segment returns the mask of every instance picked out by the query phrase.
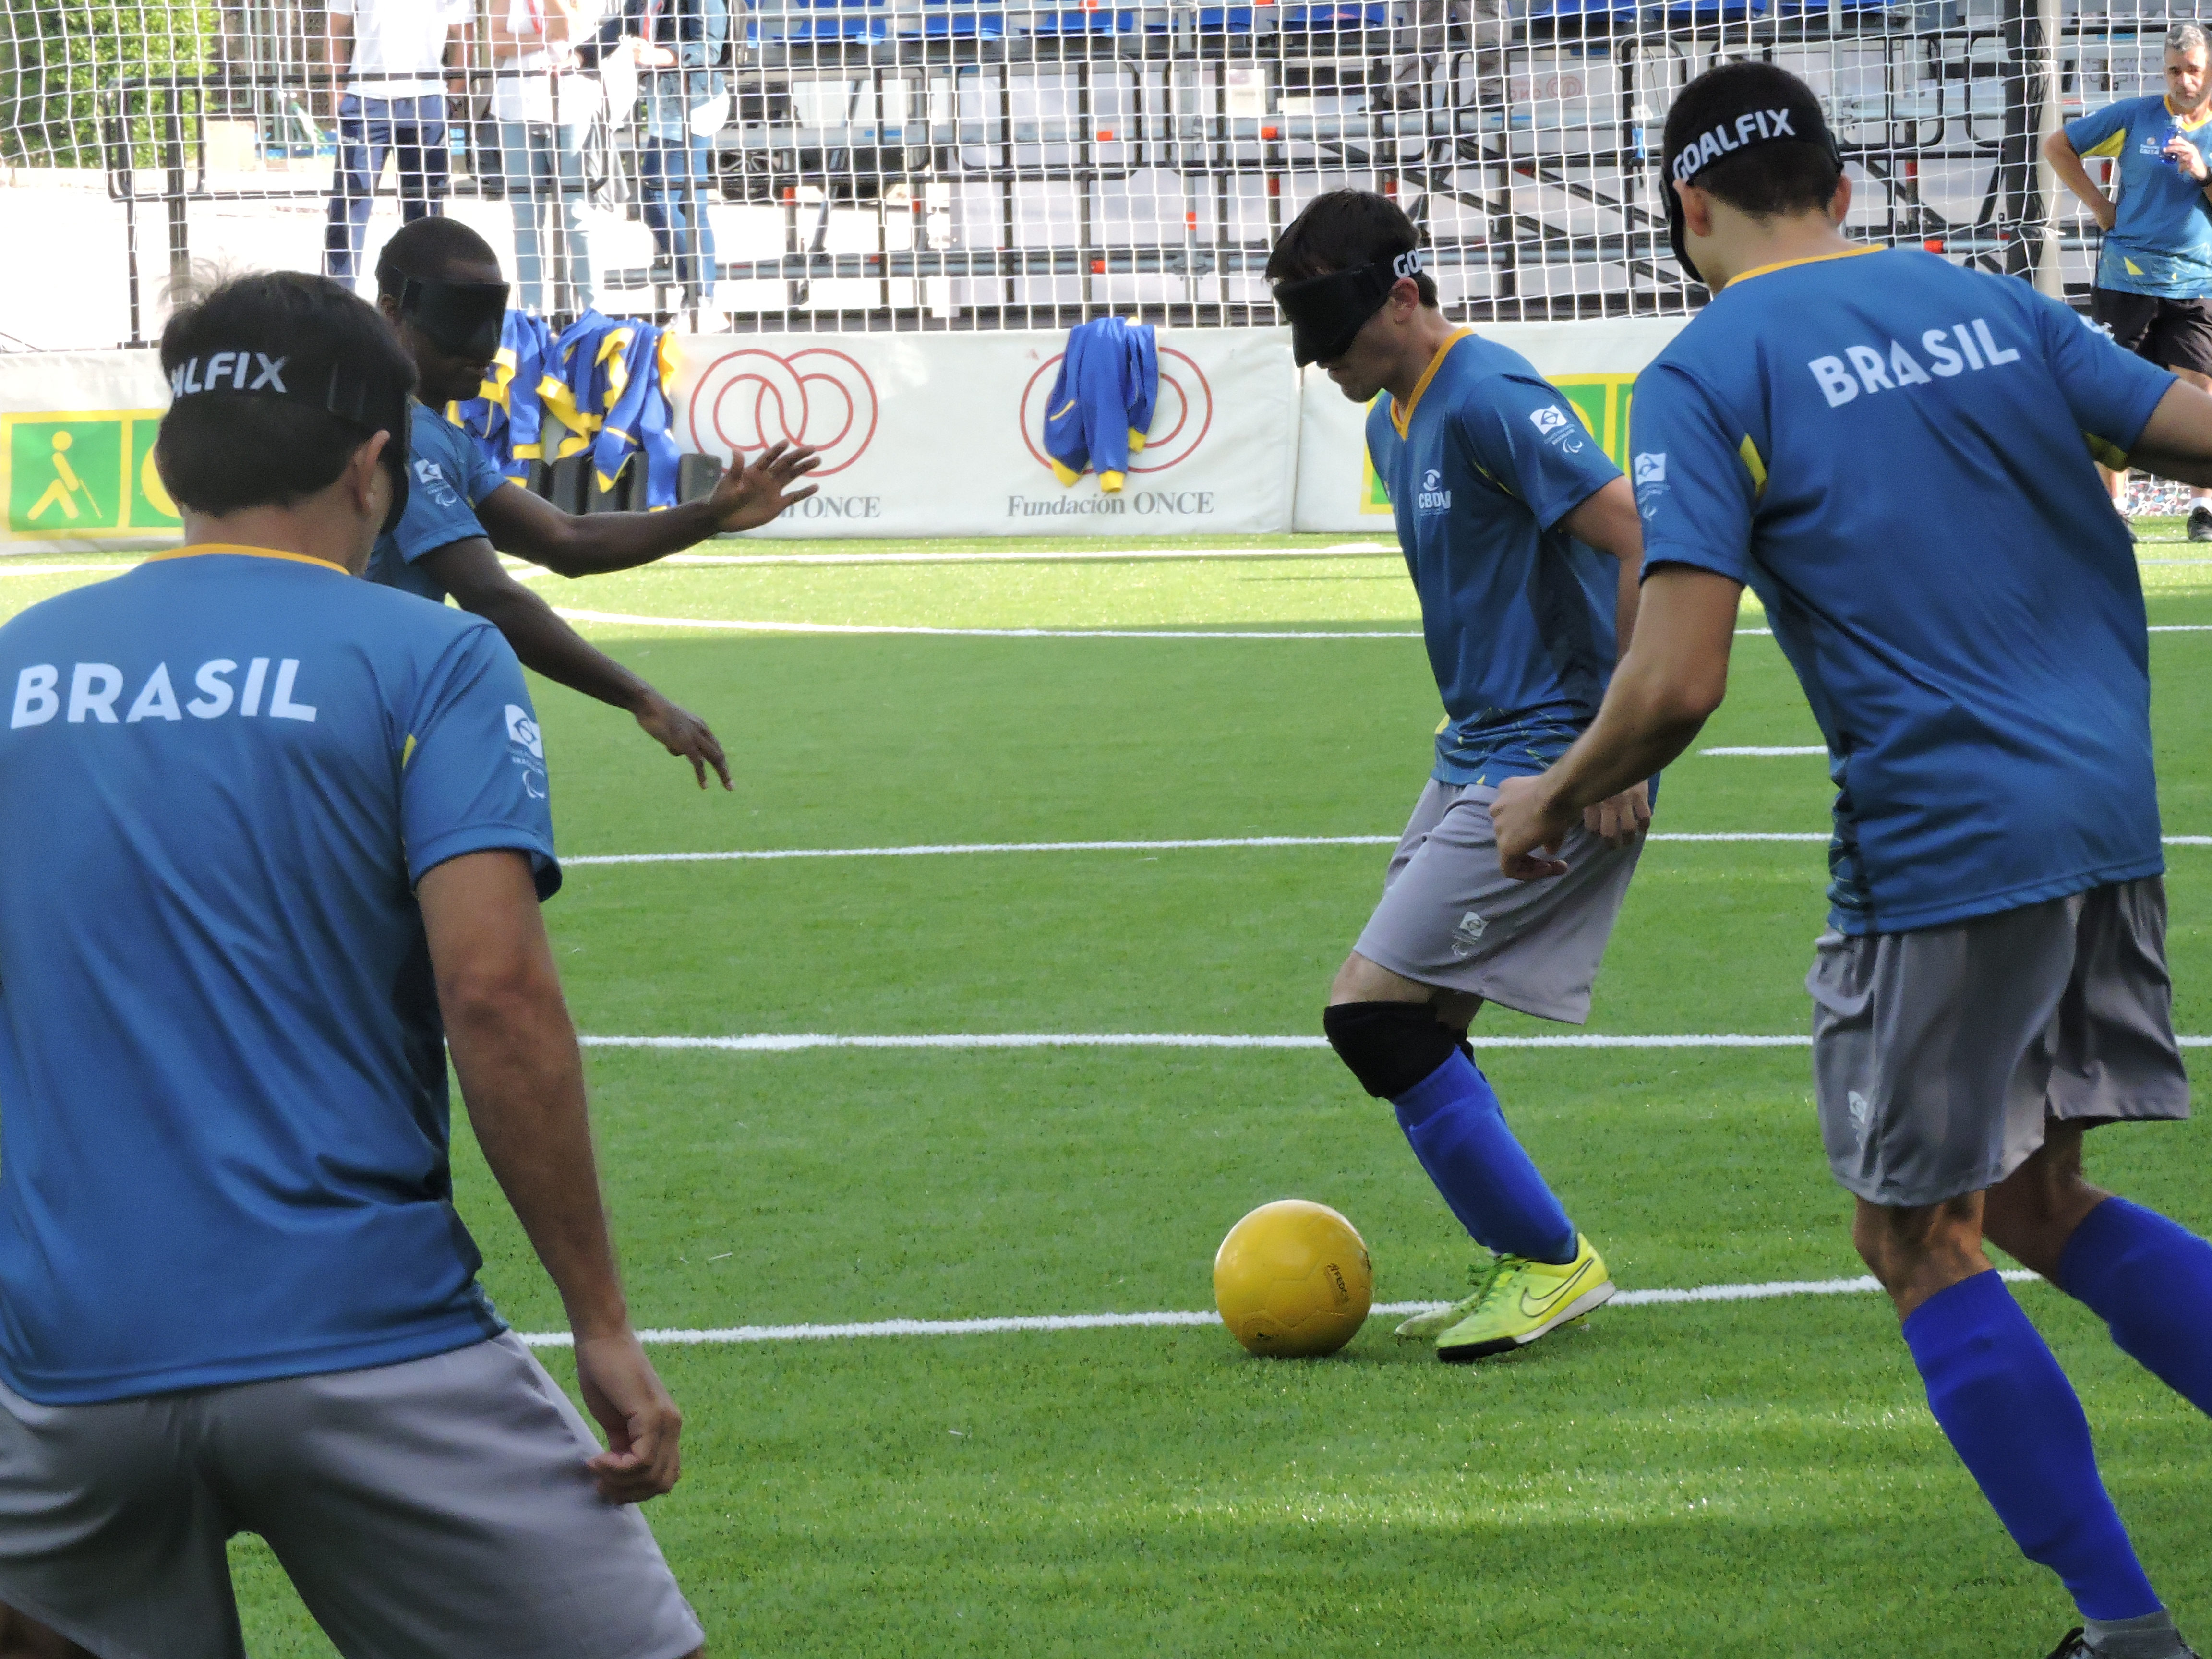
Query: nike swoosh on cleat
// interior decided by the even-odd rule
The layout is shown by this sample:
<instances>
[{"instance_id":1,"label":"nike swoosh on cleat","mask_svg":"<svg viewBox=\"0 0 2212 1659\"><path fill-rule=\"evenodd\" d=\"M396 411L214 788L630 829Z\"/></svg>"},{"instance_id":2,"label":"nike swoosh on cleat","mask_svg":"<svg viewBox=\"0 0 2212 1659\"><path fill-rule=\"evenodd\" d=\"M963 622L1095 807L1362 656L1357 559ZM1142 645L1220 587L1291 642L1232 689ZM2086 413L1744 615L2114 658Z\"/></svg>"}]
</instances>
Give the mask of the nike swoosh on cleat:
<instances>
[{"instance_id":1,"label":"nike swoosh on cleat","mask_svg":"<svg viewBox=\"0 0 2212 1659\"><path fill-rule=\"evenodd\" d=\"M1596 1264L1594 1256L1584 1259L1577 1271L1552 1292L1541 1298L1533 1298L1528 1291L1524 1289L1521 1297L1521 1310L1524 1316L1540 1317L1571 1293Z\"/></svg>"}]
</instances>

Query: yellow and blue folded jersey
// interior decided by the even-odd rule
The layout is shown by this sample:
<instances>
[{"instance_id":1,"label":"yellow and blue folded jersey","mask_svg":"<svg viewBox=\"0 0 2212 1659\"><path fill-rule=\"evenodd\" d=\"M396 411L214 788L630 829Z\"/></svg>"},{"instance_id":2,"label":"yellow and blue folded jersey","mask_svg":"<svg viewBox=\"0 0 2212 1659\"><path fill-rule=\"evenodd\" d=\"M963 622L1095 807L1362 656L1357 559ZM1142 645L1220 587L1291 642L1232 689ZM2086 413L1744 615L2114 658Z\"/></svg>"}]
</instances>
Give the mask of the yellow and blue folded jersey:
<instances>
[{"instance_id":1,"label":"yellow and blue folded jersey","mask_svg":"<svg viewBox=\"0 0 2212 1659\"><path fill-rule=\"evenodd\" d=\"M1156 344L1152 327L1112 316L1086 323L1073 330L1048 399L1042 444L1061 483L1071 486L1087 467L1098 472L1103 491L1115 494L1123 487L1132 453L1141 453L1156 406L1158 379Z\"/></svg>"},{"instance_id":2,"label":"yellow and blue folded jersey","mask_svg":"<svg viewBox=\"0 0 2212 1659\"><path fill-rule=\"evenodd\" d=\"M543 413L538 388L555 344L549 325L532 313L510 308L503 322L501 348L477 397L450 407L447 415L467 430L486 459L511 482L526 483L532 463L539 459Z\"/></svg>"},{"instance_id":3,"label":"yellow and blue folded jersey","mask_svg":"<svg viewBox=\"0 0 2212 1659\"><path fill-rule=\"evenodd\" d=\"M657 327L638 325L619 353L609 358L599 392L607 408L592 446L593 467L600 489L612 490L633 454L644 456L646 508L653 509L674 505L678 498L678 447L672 432L672 406L669 395L676 368L675 336Z\"/></svg>"},{"instance_id":4,"label":"yellow and blue folded jersey","mask_svg":"<svg viewBox=\"0 0 2212 1659\"><path fill-rule=\"evenodd\" d=\"M1645 574L1679 564L1714 571L1755 590L1826 740L1835 785L1830 922L1848 934L1930 928L2157 872L2163 866L2149 723L2146 615L2135 554L2092 459L2119 465L2173 380L2023 282L1965 270L1917 249L1864 250L1753 270L1731 281L1636 380L1632 414L1632 466L1644 525Z\"/></svg>"},{"instance_id":5,"label":"yellow and blue folded jersey","mask_svg":"<svg viewBox=\"0 0 2212 1659\"><path fill-rule=\"evenodd\" d=\"M2212 108L2186 120L2172 113L2162 94L2119 102L2066 125L2068 141L2083 158L2110 157L2116 161L2119 185L2115 225L2106 235L2095 278L2100 288L2171 298L2212 298L2212 208L2201 185L2163 156L2169 137L2178 135L2212 154Z\"/></svg>"},{"instance_id":6,"label":"yellow and blue folded jersey","mask_svg":"<svg viewBox=\"0 0 2212 1659\"><path fill-rule=\"evenodd\" d=\"M541 440L542 459L550 463L589 450L618 392L611 396L609 363L623 356L638 325L609 319L594 308L587 311L559 336L538 386L543 409L559 429L558 435L548 430Z\"/></svg>"}]
</instances>

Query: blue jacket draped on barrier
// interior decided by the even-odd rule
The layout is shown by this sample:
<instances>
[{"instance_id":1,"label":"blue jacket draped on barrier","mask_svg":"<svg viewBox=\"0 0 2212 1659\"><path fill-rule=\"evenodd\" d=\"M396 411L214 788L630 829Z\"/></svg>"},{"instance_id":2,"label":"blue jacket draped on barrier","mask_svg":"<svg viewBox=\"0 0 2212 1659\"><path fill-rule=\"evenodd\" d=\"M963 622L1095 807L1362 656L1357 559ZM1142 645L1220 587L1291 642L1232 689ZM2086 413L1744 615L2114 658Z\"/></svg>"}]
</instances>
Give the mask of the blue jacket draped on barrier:
<instances>
[{"instance_id":1,"label":"blue jacket draped on barrier","mask_svg":"<svg viewBox=\"0 0 2212 1659\"><path fill-rule=\"evenodd\" d=\"M1064 485L1072 485L1088 466L1098 472L1102 490L1113 494L1122 489L1131 455L1141 452L1153 416L1159 380L1154 331L1150 325L1133 325L1121 318L1104 318L1073 329L1048 401L1043 441L1055 475Z\"/></svg>"}]
</instances>

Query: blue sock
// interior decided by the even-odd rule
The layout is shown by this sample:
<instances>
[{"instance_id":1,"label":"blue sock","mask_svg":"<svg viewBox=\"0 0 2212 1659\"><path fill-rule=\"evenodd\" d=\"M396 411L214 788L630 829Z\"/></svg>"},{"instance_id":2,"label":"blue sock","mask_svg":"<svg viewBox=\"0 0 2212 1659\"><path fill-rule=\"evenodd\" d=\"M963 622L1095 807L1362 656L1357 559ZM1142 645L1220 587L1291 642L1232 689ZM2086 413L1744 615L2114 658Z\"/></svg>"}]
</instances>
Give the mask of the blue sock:
<instances>
[{"instance_id":1,"label":"blue sock","mask_svg":"<svg viewBox=\"0 0 2212 1659\"><path fill-rule=\"evenodd\" d=\"M1924 1381L1931 1412L2024 1554L2057 1572L2086 1619L2109 1621L2153 1613L2160 1608L2100 1478L2085 1414L2073 1389L2044 1341L1993 1269L1936 1292L1903 1322L1903 1334Z\"/></svg>"},{"instance_id":2,"label":"blue sock","mask_svg":"<svg viewBox=\"0 0 2212 1659\"><path fill-rule=\"evenodd\" d=\"M2117 1346L2201 1410L2212 1413L2212 1243L2155 1212L2114 1196L2098 1204L2075 1230L2059 1260L2059 1286L2105 1319Z\"/></svg>"},{"instance_id":3,"label":"blue sock","mask_svg":"<svg viewBox=\"0 0 2212 1659\"><path fill-rule=\"evenodd\" d=\"M1463 1053L1455 1052L1427 1078L1393 1098L1400 1122L1419 1162L1469 1235L1492 1250L1555 1264L1571 1261L1578 1250L1577 1230L1505 1122L1498 1098L1480 1070Z\"/></svg>"}]
</instances>

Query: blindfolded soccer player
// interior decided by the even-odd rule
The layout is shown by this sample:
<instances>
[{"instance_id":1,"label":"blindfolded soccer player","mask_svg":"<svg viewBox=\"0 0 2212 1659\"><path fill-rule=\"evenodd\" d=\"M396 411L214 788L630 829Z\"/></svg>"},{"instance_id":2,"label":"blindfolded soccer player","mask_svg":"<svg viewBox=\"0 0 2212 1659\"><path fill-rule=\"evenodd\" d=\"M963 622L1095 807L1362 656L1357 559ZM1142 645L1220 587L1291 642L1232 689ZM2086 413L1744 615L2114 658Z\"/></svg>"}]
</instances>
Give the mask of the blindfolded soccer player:
<instances>
[{"instance_id":1,"label":"blindfolded soccer player","mask_svg":"<svg viewBox=\"0 0 2212 1659\"><path fill-rule=\"evenodd\" d=\"M1832 1174L1856 1198L1856 1244L1894 1302L1934 1415L2024 1553L2057 1572L2083 1617L2051 1659L2181 1659L2189 1652L2148 1582L2101 1482L2082 1408L2056 1360L1983 1251L1985 1237L2099 1315L2120 1347L2201 1409L2212 1410L2212 1247L2186 1229L2086 1182L2081 1143L2093 1126L2187 1116L2190 1089L2172 1026L2142 595L2127 532L2110 510L2092 458L2212 482L2212 398L2127 352L2026 283L1960 269L1921 251L1856 246L1840 232L1851 188L1817 101L1802 82L1770 64L1730 64L1691 82L1669 112L1664 152L1675 252L1715 297L1637 380L1632 430L1647 573L1635 640L1591 728L1548 772L1506 782L1492 808L1502 867L1546 885L1582 810L1680 754L1723 696L1741 588L1755 589L1827 741L1837 786L1829 921L1811 971L1815 1098Z\"/></svg>"},{"instance_id":2,"label":"blindfolded soccer player","mask_svg":"<svg viewBox=\"0 0 2212 1659\"><path fill-rule=\"evenodd\" d=\"M1446 714L1435 739L1435 763L1386 875L1383 897L1334 981L1324 1020L1328 1041L1369 1093L1390 1099L1417 1157L1462 1225L1491 1252L1467 1298L1398 1328L1454 1363L1513 1351L1584 1315L1614 1293L1605 1267L1506 1124L1498 1097L1463 1040L1486 999L1542 1018L1582 1024L1605 947L1636 863L1650 811L1645 781L1626 781L1571 830L1562 881L1531 890L1499 874L1488 808L1501 782L1550 765L1592 719L1634 620L1642 542L1632 489L1557 392L1522 357L1444 319L1409 219L1381 195L1346 190L1319 197L1283 234L1267 265L1301 366L1317 362L1353 402L1376 401L1366 426L1372 463L1389 489L1401 544L1419 597L1427 649Z\"/></svg>"},{"instance_id":3,"label":"blindfolded soccer player","mask_svg":"<svg viewBox=\"0 0 2212 1659\"><path fill-rule=\"evenodd\" d=\"M539 595L507 573L495 549L571 578L637 568L719 533L758 527L816 490L793 486L818 464L814 450L776 443L746 466L730 468L708 497L656 512L569 515L504 477L443 414L447 403L475 398L498 349L508 292L492 247L462 222L428 217L401 228L385 246L377 269L380 307L417 367L420 404L410 449L416 480L401 522L377 543L369 577L441 603L449 592L461 607L495 623L528 668L632 714L647 734L692 764L702 788L710 766L727 789L732 784L724 750L706 724L580 638Z\"/></svg>"}]
</instances>

